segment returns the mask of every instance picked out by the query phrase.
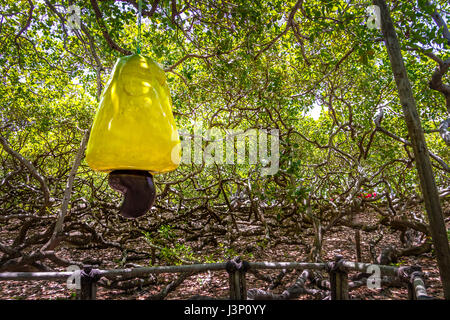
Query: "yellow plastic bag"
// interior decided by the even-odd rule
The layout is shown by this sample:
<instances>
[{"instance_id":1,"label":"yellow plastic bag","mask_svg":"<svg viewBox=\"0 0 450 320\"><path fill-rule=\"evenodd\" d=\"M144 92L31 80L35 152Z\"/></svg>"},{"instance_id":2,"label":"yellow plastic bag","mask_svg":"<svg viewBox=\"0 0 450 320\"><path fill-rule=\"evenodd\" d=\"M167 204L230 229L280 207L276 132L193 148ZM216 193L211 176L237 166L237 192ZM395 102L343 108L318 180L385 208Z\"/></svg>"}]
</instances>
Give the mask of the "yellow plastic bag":
<instances>
[{"instance_id":1,"label":"yellow plastic bag","mask_svg":"<svg viewBox=\"0 0 450 320\"><path fill-rule=\"evenodd\" d=\"M176 169L180 161L180 142L172 112L172 102L164 71L151 59L141 55L136 54L118 59L113 69L112 74L102 94L99 107L95 116L86 152L86 160L89 166L95 170L109 172L115 170L145 170L154 174L172 171Z\"/></svg>"}]
</instances>

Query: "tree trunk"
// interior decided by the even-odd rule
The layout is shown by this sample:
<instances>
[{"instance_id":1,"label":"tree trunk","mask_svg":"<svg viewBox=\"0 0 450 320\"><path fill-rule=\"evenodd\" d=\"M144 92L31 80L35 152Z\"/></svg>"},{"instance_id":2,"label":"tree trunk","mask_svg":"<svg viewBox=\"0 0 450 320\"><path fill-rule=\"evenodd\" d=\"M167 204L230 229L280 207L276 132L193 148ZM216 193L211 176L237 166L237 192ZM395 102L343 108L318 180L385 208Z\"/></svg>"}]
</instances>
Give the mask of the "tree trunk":
<instances>
[{"instance_id":1,"label":"tree trunk","mask_svg":"<svg viewBox=\"0 0 450 320\"><path fill-rule=\"evenodd\" d=\"M382 31L397 87L405 118L411 143L413 147L418 175L428 217L439 269L445 297L446 299L450 299L450 251L439 197L423 133L412 90L403 61L400 46L394 26L390 16L390 11L386 4L385 0L373 0L374 4L380 7L380 15Z\"/></svg>"}]
</instances>

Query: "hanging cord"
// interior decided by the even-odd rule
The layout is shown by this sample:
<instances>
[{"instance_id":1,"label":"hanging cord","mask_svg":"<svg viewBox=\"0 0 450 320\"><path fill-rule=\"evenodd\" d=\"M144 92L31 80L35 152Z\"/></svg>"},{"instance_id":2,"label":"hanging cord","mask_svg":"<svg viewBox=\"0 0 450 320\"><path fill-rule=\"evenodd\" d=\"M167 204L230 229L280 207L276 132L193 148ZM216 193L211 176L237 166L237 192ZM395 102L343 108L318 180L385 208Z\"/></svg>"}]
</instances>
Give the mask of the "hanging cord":
<instances>
[{"instance_id":1,"label":"hanging cord","mask_svg":"<svg viewBox=\"0 0 450 320\"><path fill-rule=\"evenodd\" d=\"M138 0L138 31L137 42L137 46L136 50L137 54L140 54L141 52L141 29L142 11L142 0Z\"/></svg>"}]
</instances>

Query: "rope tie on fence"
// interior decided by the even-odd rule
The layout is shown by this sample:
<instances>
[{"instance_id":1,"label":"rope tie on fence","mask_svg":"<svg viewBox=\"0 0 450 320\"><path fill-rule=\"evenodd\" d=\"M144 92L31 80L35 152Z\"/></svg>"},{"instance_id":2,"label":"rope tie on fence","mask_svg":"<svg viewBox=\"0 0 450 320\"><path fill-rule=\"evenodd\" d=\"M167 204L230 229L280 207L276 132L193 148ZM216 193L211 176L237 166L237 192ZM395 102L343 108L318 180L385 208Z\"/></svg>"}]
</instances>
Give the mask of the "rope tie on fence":
<instances>
[{"instance_id":1,"label":"rope tie on fence","mask_svg":"<svg viewBox=\"0 0 450 320\"><path fill-rule=\"evenodd\" d=\"M414 278L415 277L421 277L424 275L420 266L403 266L398 269L397 274L400 280L406 283L410 283Z\"/></svg>"},{"instance_id":2,"label":"rope tie on fence","mask_svg":"<svg viewBox=\"0 0 450 320\"><path fill-rule=\"evenodd\" d=\"M344 264L345 260L344 260L342 255L336 255L335 257L335 261L327 263L327 271L328 273L333 272L344 272L345 270Z\"/></svg>"},{"instance_id":3,"label":"rope tie on fence","mask_svg":"<svg viewBox=\"0 0 450 320\"><path fill-rule=\"evenodd\" d=\"M237 257L233 259L226 262L226 271L229 273L233 273L237 271L244 273L246 273L250 268L250 266L248 262L246 261L241 261L240 257Z\"/></svg>"},{"instance_id":4,"label":"rope tie on fence","mask_svg":"<svg viewBox=\"0 0 450 320\"><path fill-rule=\"evenodd\" d=\"M89 283L96 282L102 277L101 271L97 269L93 269L93 268L89 266L90 267L85 267L82 269L80 273L81 281L84 281Z\"/></svg>"},{"instance_id":5,"label":"rope tie on fence","mask_svg":"<svg viewBox=\"0 0 450 320\"><path fill-rule=\"evenodd\" d=\"M81 270L80 274L80 278L82 282L89 284L99 281L102 276L100 270L96 269L93 269L92 266L86 266Z\"/></svg>"}]
</instances>

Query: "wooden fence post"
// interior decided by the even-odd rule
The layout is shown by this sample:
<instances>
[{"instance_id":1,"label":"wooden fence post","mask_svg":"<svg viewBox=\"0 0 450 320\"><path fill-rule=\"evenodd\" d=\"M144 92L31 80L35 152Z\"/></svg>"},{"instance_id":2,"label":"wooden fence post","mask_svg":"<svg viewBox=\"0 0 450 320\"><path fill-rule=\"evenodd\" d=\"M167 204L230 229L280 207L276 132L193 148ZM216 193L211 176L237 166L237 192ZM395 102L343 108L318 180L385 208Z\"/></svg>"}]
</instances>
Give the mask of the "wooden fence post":
<instances>
[{"instance_id":1,"label":"wooden fence post","mask_svg":"<svg viewBox=\"0 0 450 320\"><path fill-rule=\"evenodd\" d=\"M81 280L81 288L77 293L78 300L96 300L96 296L97 286L95 282L93 282L85 281Z\"/></svg>"},{"instance_id":2,"label":"wooden fence post","mask_svg":"<svg viewBox=\"0 0 450 320\"><path fill-rule=\"evenodd\" d=\"M413 289L414 295L414 300L433 300L435 299L427 294L425 284L423 280L423 273L421 272L413 272L412 276L411 277L411 284Z\"/></svg>"},{"instance_id":3,"label":"wooden fence post","mask_svg":"<svg viewBox=\"0 0 450 320\"><path fill-rule=\"evenodd\" d=\"M328 264L328 270L330 277L331 300L349 300L348 287L348 273L342 265L344 261L342 256L337 255L334 262Z\"/></svg>"},{"instance_id":4,"label":"wooden fence post","mask_svg":"<svg viewBox=\"0 0 450 320\"><path fill-rule=\"evenodd\" d=\"M248 271L249 265L247 261L241 261L240 257L236 257L233 259L228 261L226 265L226 270L229 275L229 280L230 300L247 300L246 276L245 276L247 269Z\"/></svg>"},{"instance_id":5,"label":"wooden fence post","mask_svg":"<svg viewBox=\"0 0 450 320\"><path fill-rule=\"evenodd\" d=\"M408 300L426 300L433 299L432 297L428 296L426 290L425 285L423 279L424 275L420 266L410 266L406 267L400 267L398 271L398 276L402 282L406 283L408 290Z\"/></svg>"},{"instance_id":6,"label":"wooden fence post","mask_svg":"<svg viewBox=\"0 0 450 320\"><path fill-rule=\"evenodd\" d=\"M97 285L97 281L100 279L101 275L99 274L99 270L94 269L90 266L84 266L84 267L80 274L80 280L81 288L77 292L77 296L78 300L96 300Z\"/></svg>"}]
</instances>

